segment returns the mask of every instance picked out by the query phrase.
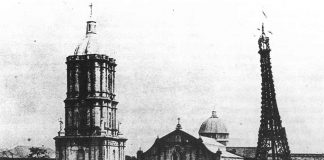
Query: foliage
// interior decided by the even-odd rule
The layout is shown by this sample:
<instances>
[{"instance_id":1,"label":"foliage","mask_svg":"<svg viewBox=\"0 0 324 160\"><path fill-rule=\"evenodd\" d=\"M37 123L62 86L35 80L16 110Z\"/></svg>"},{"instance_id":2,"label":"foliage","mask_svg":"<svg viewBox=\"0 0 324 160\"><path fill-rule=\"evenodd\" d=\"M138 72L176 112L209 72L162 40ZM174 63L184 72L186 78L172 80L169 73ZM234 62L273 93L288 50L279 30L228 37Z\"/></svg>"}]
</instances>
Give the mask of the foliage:
<instances>
[{"instance_id":1,"label":"foliage","mask_svg":"<svg viewBox=\"0 0 324 160\"><path fill-rule=\"evenodd\" d=\"M34 147L32 147L28 150L30 150L30 154L27 156L30 158L49 158L49 156L46 149L44 148Z\"/></svg>"},{"instance_id":2,"label":"foliage","mask_svg":"<svg viewBox=\"0 0 324 160\"><path fill-rule=\"evenodd\" d=\"M1 152L3 158L4 157L9 158L13 158L13 153L9 150L5 150Z\"/></svg>"},{"instance_id":3,"label":"foliage","mask_svg":"<svg viewBox=\"0 0 324 160\"><path fill-rule=\"evenodd\" d=\"M134 156L130 156L126 155L125 158L125 160L136 160L138 159Z\"/></svg>"}]
</instances>

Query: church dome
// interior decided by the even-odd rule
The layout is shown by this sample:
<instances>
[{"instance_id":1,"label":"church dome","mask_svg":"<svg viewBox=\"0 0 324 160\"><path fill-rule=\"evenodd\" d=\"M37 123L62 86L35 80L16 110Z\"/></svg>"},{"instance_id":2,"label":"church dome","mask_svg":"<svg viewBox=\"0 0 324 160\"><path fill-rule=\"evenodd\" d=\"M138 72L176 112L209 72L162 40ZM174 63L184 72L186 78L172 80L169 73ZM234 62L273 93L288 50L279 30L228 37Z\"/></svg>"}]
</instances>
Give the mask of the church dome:
<instances>
[{"instance_id":1,"label":"church dome","mask_svg":"<svg viewBox=\"0 0 324 160\"><path fill-rule=\"evenodd\" d=\"M99 54L99 47L98 42L96 36L97 35L90 35L92 36L88 36L82 40L82 42L77 46L75 50L74 55L80 55L95 54Z\"/></svg>"},{"instance_id":2,"label":"church dome","mask_svg":"<svg viewBox=\"0 0 324 160\"><path fill-rule=\"evenodd\" d=\"M96 30L96 22L91 20L92 21L88 21L87 24L86 36L82 41L76 48L74 54L75 55L80 55L95 54L99 54L99 47L97 39Z\"/></svg>"},{"instance_id":3,"label":"church dome","mask_svg":"<svg viewBox=\"0 0 324 160\"><path fill-rule=\"evenodd\" d=\"M206 134L211 134L224 133L228 133L228 131L226 125L217 117L216 112L217 111L212 111L212 116L205 121L204 121L200 127L199 131L199 135Z\"/></svg>"}]
</instances>

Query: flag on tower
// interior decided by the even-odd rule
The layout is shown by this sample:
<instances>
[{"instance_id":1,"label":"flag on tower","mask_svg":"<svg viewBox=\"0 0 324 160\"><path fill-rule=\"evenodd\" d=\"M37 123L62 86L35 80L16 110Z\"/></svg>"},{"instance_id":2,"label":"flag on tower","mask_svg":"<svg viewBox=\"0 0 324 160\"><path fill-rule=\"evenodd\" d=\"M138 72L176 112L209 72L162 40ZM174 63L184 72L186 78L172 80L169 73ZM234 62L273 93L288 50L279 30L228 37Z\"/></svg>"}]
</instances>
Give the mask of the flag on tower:
<instances>
[{"instance_id":1,"label":"flag on tower","mask_svg":"<svg viewBox=\"0 0 324 160\"><path fill-rule=\"evenodd\" d=\"M265 18L267 18L267 16L263 10L262 12Z\"/></svg>"}]
</instances>

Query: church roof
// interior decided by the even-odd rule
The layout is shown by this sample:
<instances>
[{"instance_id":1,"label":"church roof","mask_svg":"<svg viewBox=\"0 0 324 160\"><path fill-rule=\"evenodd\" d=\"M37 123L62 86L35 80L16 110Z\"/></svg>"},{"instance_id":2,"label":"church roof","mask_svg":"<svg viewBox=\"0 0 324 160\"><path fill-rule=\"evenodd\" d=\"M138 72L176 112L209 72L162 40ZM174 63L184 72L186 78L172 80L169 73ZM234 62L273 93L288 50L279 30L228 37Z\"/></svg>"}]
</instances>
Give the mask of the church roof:
<instances>
[{"instance_id":1,"label":"church roof","mask_svg":"<svg viewBox=\"0 0 324 160\"><path fill-rule=\"evenodd\" d=\"M215 153L219 150L222 152L221 157L228 158L243 159L243 158L239 156L226 151L226 146L216 141L215 139L206 137L201 137L202 141L202 142L207 149L212 152Z\"/></svg>"},{"instance_id":2,"label":"church roof","mask_svg":"<svg viewBox=\"0 0 324 160\"><path fill-rule=\"evenodd\" d=\"M230 153L226 151L226 146L216 141L215 139L201 136L202 137L197 138L187 133L180 129L177 129L160 138L157 138L153 145L145 152L143 153L145 154L153 150L154 150L154 146L160 147L158 146L165 146L162 144L167 143L169 143L167 142L174 139L172 137L175 135L182 135L184 141L185 140L189 140L186 142L188 142L195 145L196 146L200 146L207 149L208 151L212 153L216 153L219 149L222 152L221 157L226 158L239 159L243 159L243 158L234 154Z\"/></svg>"},{"instance_id":3,"label":"church roof","mask_svg":"<svg viewBox=\"0 0 324 160\"><path fill-rule=\"evenodd\" d=\"M96 34L88 34L90 35L86 35L86 36L82 41L76 48L74 54L74 55L78 55L95 54L99 54L99 47L97 39Z\"/></svg>"},{"instance_id":4,"label":"church roof","mask_svg":"<svg viewBox=\"0 0 324 160\"><path fill-rule=\"evenodd\" d=\"M205 137L201 136L203 137L200 137L205 145L210 145L217 146L219 148L225 148L226 146L218 142L213 138Z\"/></svg>"},{"instance_id":5,"label":"church roof","mask_svg":"<svg viewBox=\"0 0 324 160\"><path fill-rule=\"evenodd\" d=\"M227 127L226 126L222 121L221 119L217 117L216 112L217 111L213 111L212 114L212 116L205 121L204 121L200 127L199 132L199 134L204 133L228 133Z\"/></svg>"}]
</instances>

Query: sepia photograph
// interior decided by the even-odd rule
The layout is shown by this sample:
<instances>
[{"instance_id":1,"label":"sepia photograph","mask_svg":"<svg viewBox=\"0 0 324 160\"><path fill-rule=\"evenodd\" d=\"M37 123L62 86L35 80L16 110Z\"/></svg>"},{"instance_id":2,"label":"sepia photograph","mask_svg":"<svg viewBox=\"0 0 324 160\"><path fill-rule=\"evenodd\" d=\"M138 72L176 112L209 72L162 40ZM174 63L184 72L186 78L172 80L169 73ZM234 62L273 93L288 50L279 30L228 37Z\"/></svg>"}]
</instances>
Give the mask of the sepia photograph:
<instances>
[{"instance_id":1,"label":"sepia photograph","mask_svg":"<svg viewBox=\"0 0 324 160\"><path fill-rule=\"evenodd\" d=\"M324 51L324 2L319 0L304 1L300 0L152 0L2 0L0 7L0 86L0 160L214 160L324 160Z\"/></svg>"}]
</instances>

